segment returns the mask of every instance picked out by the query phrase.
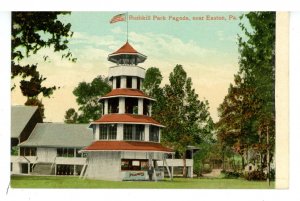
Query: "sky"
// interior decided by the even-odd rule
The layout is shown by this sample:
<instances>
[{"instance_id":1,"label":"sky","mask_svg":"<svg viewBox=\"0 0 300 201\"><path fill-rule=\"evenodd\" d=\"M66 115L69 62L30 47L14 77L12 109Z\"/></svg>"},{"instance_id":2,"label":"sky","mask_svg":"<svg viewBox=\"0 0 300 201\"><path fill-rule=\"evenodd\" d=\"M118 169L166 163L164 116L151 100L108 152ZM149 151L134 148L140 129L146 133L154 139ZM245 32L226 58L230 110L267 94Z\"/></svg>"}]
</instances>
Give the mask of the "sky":
<instances>
[{"instance_id":1,"label":"sky","mask_svg":"<svg viewBox=\"0 0 300 201\"><path fill-rule=\"evenodd\" d=\"M182 65L188 76L192 78L193 85L200 100L208 100L210 107L210 112L214 121L218 120L217 108L222 102L235 73L238 71L238 51L237 36L243 34L239 25L242 12L128 12L128 39L130 44L139 52L147 56L147 60L139 65L145 68L154 67L159 68L163 76L162 86L167 83L169 75L177 64ZM62 59L60 53L54 53L51 48L42 49L36 55L32 55L20 62L25 64L27 63L38 64L38 69L43 76L47 78L45 85L50 86L55 85L60 87L51 98L42 98L45 108L46 122L63 122L65 111L72 107L77 109L78 107L72 91L82 81L91 82L97 75L107 76L109 67L115 65L107 60L107 56L118 49L127 41L127 22L109 23L112 17L123 12L72 12L71 15L65 15L59 18L65 23L71 22L73 35L69 42L70 51L77 60L76 64ZM12 105L23 105L25 100L18 87L11 94ZM49 55L49 60L43 61L43 55ZM14 79L13 83L18 83L19 79ZM244 19L243 23L247 23Z\"/></svg>"}]
</instances>

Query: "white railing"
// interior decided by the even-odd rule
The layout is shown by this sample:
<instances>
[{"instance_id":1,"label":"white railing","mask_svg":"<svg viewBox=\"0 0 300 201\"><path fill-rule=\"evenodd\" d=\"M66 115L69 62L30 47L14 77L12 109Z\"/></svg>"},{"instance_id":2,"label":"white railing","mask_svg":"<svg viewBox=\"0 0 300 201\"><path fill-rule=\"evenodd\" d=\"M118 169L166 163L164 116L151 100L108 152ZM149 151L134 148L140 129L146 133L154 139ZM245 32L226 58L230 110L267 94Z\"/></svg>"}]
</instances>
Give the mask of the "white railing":
<instances>
[{"instance_id":1,"label":"white railing","mask_svg":"<svg viewBox=\"0 0 300 201\"><path fill-rule=\"evenodd\" d=\"M131 65L120 65L118 66L114 66L109 68L109 77L116 76L132 76L145 77L145 69L139 66Z\"/></svg>"},{"instance_id":2,"label":"white railing","mask_svg":"<svg viewBox=\"0 0 300 201\"><path fill-rule=\"evenodd\" d=\"M29 162L32 163L36 163L37 161L37 157L35 156L11 156L11 162L27 163Z\"/></svg>"},{"instance_id":3,"label":"white railing","mask_svg":"<svg viewBox=\"0 0 300 201\"><path fill-rule=\"evenodd\" d=\"M86 158L81 158L77 157L79 158L73 157L56 157L55 163L58 164L73 165L84 165L86 162Z\"/></svg>"},{"instance_id":4,"label":"white railing","mask_svg":"<svg viewBox=\"0 0 300 201\"><path fill-rule=\"evenodd\" d=\"M166 159L167 165L170 167L182 167L183 165L183 159ZM186 166L193 166L193 159L186 159ZM157 161L158 165L159 166L163 166L163 161Z\"/></svg>"}]
</instances>

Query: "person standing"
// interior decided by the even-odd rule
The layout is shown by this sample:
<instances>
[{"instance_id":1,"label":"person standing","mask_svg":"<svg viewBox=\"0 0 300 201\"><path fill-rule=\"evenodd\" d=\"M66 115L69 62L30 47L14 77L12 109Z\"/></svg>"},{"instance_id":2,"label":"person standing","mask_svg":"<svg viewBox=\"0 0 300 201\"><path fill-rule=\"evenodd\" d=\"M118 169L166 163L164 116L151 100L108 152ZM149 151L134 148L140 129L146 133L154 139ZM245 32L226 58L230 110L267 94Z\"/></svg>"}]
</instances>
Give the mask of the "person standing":
<instances>
[{"instance_id":1,"label":"person standing","mask_svg":"<svg viewBox=\"0 0 300 201\"><path fill-rule=\"evenodd\" d=\"M153 171L154 173L153 167L154 166L150 165L148 170L149 180L152 181Z\"/></svg>"}]
</instances>

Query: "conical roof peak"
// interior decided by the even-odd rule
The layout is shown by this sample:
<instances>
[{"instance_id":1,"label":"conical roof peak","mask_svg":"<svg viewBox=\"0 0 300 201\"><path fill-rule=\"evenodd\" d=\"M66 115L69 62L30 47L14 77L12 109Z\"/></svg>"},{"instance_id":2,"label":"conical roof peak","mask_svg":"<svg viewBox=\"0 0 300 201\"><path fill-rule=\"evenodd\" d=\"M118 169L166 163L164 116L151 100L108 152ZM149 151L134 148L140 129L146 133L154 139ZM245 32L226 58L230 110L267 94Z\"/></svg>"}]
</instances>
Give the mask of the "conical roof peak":
<instances>
[{"instance_id":1,"label":"conical roof peak","mask_svg":"<svg viewBox=\"0 0 300 201\"><path fill-rule=\"evenodd\" d=\"M143 62L147 59L147 56L144 55L140 53L132 47L128 41L123 45L123 46L116 51L108 55L108 60L114 63L120 64L131 65L136 65Z\"/></svg>"},{"instance_id":2,"label":"conical roof peak","mask_svg":"<svg viewBox=\"0 0 300 201\"><path fill-rule=\"evenodd\" d=\"M113 53L112 54L127 53L139 53L129 44L128 40L123 46Z\"/></svg>"}]
</instances>

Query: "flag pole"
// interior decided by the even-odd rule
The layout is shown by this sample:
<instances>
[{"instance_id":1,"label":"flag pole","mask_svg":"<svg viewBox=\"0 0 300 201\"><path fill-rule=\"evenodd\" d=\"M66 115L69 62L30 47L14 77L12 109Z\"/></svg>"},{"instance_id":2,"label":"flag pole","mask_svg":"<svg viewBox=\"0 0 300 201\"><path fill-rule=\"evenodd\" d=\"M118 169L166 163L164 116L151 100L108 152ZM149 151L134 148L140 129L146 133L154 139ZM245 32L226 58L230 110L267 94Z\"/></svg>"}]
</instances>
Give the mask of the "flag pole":
<instances>
[{"instance_id":1,"label":"flag pole","mask_svg":"<svg viewBox=\"0 0 300 201\"><path fill-rule=\"evenodd\" d=\"M126 16L127 20L126 19L127 23L127 43L128 41L128 12L126 12Z\"/></svg>"}]
</instances>

